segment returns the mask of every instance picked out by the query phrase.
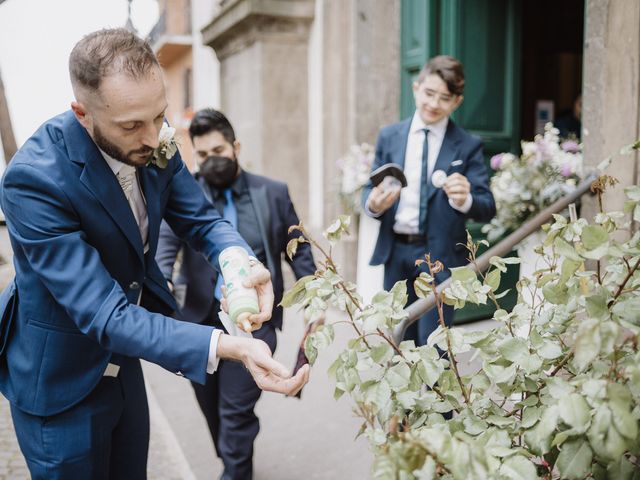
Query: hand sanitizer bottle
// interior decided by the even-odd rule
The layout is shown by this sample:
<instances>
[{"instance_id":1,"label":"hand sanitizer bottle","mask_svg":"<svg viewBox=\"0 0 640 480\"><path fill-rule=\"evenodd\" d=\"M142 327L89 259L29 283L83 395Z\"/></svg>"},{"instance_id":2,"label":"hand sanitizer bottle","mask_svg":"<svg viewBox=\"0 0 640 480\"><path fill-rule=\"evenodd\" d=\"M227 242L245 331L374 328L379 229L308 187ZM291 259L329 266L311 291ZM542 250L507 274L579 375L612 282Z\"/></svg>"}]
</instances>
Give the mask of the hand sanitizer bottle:
<instances>
[{"instance_id":1,"label":"hand sanitizer bottle","mask_svg":"<svg viewBox=\"0 0 640 480\"><path fill-rule=\"evenodd\" d=\"M247 288L243 286L243 282L249 277L250 271L249 257L247 252L243 247L233 246L225 249L220 253L218 259L227 293L226 299L229 311L229 317L243 330L248 333L252 331L252 326L248 318L251 314L255 314L259 313L259 308L257 292L254 288Z\"/></svg>"}]
</instances>

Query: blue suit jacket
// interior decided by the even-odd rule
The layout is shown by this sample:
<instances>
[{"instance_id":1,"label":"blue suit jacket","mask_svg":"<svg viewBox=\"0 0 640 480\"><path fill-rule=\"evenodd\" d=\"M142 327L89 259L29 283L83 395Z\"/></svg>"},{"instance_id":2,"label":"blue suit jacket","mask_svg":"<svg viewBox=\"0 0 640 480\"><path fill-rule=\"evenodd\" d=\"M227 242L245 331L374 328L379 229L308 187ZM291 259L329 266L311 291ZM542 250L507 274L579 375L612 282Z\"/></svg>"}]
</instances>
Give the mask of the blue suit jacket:
<instances>
[{"instance_id":1,"label":"blue suit jacket","mask_svg":"<svg viewBox=\"0 0 640 480\"><path fill-rule=\"evenodd\" d=\"M427 251L431 253L432 261L439 260L448 268L459 266L467 263L465 223L470 218L483 222L489 221L495 214L495 202L489 188L488 177L482 153L482 142L449 120L442 146L433 171L442 170L449 175L457 172L465 176L471 185L472 207L468 213L464 214L452 208L444 191L433 187L430 182L423 184L421 188L427 188L428 199L425 231L427 236ZM380 131L372 171L387 163L395 163L403 168L411 120L410 118L385 127ZM394 234L393 229L398 203L397 202L377 219L381 221L380 231L371 261L371 265L385 264L389 260L394 244ZM370 182L363 190L363 203L367 199L373 187Z\"/></svg>"},{"instance_id":2,"label":"blue suit jacket","mask_svg":"<svg viewBox=\"0 0 640 480\"><path fill-rule=\"evenodd\" d=\"M287 184L247 172L243 173L256 217L266 256L266 266L270 270L274 289L275 306L270 324L281 329L282 321L282 308L276 305L282 300L284 288L282 272L282 256L289 240L300 235L299 231L289 234L288 227L300 223L289 195ZM172 280L174 265L178 251L184 246L181 267L175 280L176 293L184 289L184 300L180 310L181 318L187 321L201 323L205 321L209 313L214 299L213 295L217 274L203 256L178 239L167 224L163 222L160 231L160 239L156 258L162 272L167 280ZM313 274L316 269L309 243L300 244L292 261L285 255L286 260L292 268L296 278ZM210 188L203 178L197 179L206 196L210 196Z\"/></svg>"},{"instance_id":3,"label":"blue suit jacket","mask_svg":"<svg viewBox=\"0 0 640 480\"><path fill-rule=\"evenodd\" d=\"M3 314L0 327L0 390L18 408L35 415L51 415L65 410L87 396L100 380L113 352L132 357L140 357L201 383L205 382L211 328L179 321L147 310L136 305L142 287L169 311L175 310L175 302L154 259L161 219L165 218L175 232L215 263L221 249L234 245L248 246L206 199L178 155L173 156L165 170L152 166L140 169L141 184L147 203L149 227L149 251L145 256L138 226L116 178L90 137L70 111L45 123L16 154L3 177L1 199L13 248L16 279L0 299ZM18 297L9 295L14 287Z\"/></svg>"}]
</instances>

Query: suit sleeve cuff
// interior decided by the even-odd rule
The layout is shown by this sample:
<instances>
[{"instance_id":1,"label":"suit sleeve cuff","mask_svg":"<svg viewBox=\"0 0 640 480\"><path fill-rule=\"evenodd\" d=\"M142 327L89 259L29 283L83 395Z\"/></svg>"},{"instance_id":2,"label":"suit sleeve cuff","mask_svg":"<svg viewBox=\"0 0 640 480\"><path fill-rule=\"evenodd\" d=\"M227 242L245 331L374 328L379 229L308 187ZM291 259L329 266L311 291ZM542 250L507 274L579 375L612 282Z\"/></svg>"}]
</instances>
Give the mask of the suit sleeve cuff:
<instances>
[{"instance_id":1,"label":"suit sleeve cuff","mask_svg":"<svg viewBox=\"0 0 640 480\"><path fill-rule=\"evenodd\" d=\"M379 213L377 214L372 212L369 207L369 198L367 198L367 199L364 206L364 210L365 214L373 218L379 218L382 214L383 213Z\"/></svg>"},{"instance_id":2,"label":"suit sleeve cuff","mask_svg":"<svg viewBox=\"0 0 640 480\"><path fill-rule=\"evenodd\" d=\"M219 360L217 354L217 350L219 338L223 331L219 329L214 329L211 335L209 353L206 372L209 374L213 374L216 370L218 366Z\"/></svg>"},{"instance_id":3,"label":"suit sleeve cuff","mask_svg":"<svg viewBox=\"0 0 640 480\"><path fill-rule=\"evenodd\" d=\"M468 194L468 195L465 201L462 206L459 206L454 203L450 198L449 201L449 205L454 209L464 214L467 214L470 210L472 206L473 202L473 198L471 194Z\"/></svg>"}]
</instances>

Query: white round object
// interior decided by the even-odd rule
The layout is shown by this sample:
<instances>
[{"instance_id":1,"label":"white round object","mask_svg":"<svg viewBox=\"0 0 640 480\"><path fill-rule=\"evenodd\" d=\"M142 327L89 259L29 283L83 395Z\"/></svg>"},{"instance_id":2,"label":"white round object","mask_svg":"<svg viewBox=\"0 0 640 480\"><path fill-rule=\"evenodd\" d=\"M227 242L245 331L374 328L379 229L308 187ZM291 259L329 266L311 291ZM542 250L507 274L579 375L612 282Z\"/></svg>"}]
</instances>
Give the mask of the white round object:
<instances>
[{"instance_id":1,"label":"white round object","mask_svg":"<svg viewBox=\"0 0 640 480\"><path fill-rule=\"evenodd\" d=\"M431 181L434 187L437 188L442 188L444 185L446 181L447 177L446 173L442 170L437 170L432 173L431 177Z\"/></svg>"}]
</instances>

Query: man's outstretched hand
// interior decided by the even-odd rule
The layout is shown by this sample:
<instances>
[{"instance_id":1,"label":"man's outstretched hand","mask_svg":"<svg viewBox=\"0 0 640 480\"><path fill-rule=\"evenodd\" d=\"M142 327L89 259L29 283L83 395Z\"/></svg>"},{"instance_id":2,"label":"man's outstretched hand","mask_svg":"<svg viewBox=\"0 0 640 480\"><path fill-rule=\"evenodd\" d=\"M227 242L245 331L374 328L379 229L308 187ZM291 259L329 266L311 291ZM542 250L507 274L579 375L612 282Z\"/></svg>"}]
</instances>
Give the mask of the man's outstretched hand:
<instances>
[{"instance_id":1,"label":"man's outstretched hand","mask_svg":"<svg viewBox=\"0 0 640 480\"><path fill-rule=\"evenodd\" d=\"M220 358L241 361L249 371L256 383L262 390L280 393L290 396L294 395L309 381L309 366L305 365L292 377L287 368L272 358L271 351L264 341L258 339L230 336L222 333L219 339L217 353Z\"/></svg>"}]
</instances>

